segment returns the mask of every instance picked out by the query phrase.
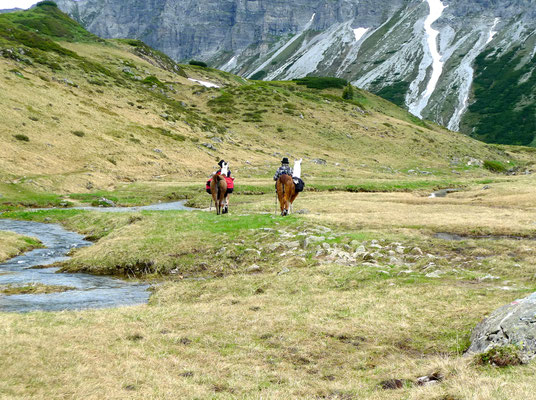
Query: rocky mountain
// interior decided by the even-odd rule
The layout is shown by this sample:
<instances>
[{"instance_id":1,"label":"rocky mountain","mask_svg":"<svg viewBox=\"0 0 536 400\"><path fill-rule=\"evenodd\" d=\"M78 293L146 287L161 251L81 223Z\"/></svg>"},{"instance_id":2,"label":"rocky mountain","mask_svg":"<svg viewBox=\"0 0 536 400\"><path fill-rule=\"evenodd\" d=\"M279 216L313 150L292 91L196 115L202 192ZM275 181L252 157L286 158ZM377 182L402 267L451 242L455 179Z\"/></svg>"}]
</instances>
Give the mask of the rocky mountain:
<instances>
[{"instance_id":1,"label":"rocky mountain","mask_svg":"<svg viewBox=\"0 0 536 400\"><path fill-rule=\"evenodd\" d=\"M329 75L345 78L359 87L370 90L408 109L414 114L490 142L530 145L534 142L536 130L535 83L534 69L536 50L536 0L396 0L388 2L372 0L300 0L289 2L278 0L204 0L125 2L117 0L59 0L58 5L92 32L105 37L131 37L141 39L178 60L201 59L218 68L249 78L271 80L291 79L311 75Z\"/></svg>"}]
</instances>

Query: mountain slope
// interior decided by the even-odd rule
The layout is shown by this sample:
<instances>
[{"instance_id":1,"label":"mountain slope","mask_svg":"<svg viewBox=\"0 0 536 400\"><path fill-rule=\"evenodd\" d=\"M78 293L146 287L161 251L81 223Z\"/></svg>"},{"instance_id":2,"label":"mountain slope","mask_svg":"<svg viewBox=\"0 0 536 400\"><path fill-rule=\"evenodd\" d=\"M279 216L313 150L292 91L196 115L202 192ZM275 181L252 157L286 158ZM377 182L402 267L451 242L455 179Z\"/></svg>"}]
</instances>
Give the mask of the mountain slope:
<instances>
[{"instance_id":1,"label":"mountain slope","mask_svg":"<svg viewBox=\"0 0 536 400\"><path fill-rule=\"evenodd\" d=\"M42 6L29 11L0 15L0 89L3 95L0 101L0 114L7 116L0 130L0 169L3 182L27 181L37 188L59 188L72 191L83 191L107 187L118 182L157 179L168 176L186 180L205 177L217 159L223 157L231 161L234 171L244 176L269 176L283 154L304 159L308 175L350 182L360 176L379 176L392 173L415 174L419 169L442 175L453 175L452 169L464 170L466 161L472 158L508 161L508 156L500 150L419 120L385 100L357 89L350 100L342 99L342 89L333 87L318 89L306 87L327 83L323 80L308 82L251 82L221 71L193 66L179 66L162 54L135 40L103 40L84 31L53 6ZM35 31L34 24L42 18L55 20L55 37ZM205 87L190 79L210 82L221 87Z\"/></svg>"},{"instance_id":2,"label":"mountain slope","mask_svg":"<svg viewBox=\"0 0 536 400\"><path fill-rule=\"evenodd\" d=\"M506 2L471 0L399 0L391 2L347 0L328 1L324 0L286 2L263 0L242 2L237 0L216 1L146 2L127 5L117 0L60 0L58 4L90 30L104 37L137 37L162 50L177 60L200 58L219 68L250 78L265 79L292 79L308 75L344 77L360 87L379 94L411 110L414 114L492 142L530 145L536 131L533 117L517 118L515 126L502 123L499 135L486 112L476 105L467 117L468 105L489 100L494 95L486 91L473 90L476 60L486 54L505 59L519 60L506 66L508 75L527 66L526 74L532 76L533 71L530 67L535 51L536 8L531 0L514 0ZM510 104L511 109L534 114L533 108L526 109L526 104L534 104L535 87L530 79L508 81L513 88L529 94ZM525 133L516 136L518 124ZM427 40L435 32L438 40Z\"/></svg>"}]
</instances>

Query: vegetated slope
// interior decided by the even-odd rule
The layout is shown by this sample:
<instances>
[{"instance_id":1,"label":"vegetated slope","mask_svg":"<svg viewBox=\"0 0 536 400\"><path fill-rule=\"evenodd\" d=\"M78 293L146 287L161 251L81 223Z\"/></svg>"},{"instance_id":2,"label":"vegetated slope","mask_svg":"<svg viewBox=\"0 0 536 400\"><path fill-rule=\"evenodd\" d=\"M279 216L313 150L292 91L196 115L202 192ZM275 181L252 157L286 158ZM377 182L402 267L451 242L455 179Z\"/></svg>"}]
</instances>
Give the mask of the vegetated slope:
<instances>
[{"instance_id":1,"label":"vegetated slope","mask_svg":"<svg viewBox=\"0 0 536 400\"><path fill-rule=\"evenodd\" d=\"M360 175L421 168L450 174L452 160L462 161L470 157L507 161L506 154L467 137L419 120L391 103L358 89L346 100L342 98L343 89L326 83L324 79L301 82L250 82L222 71L192 66L179 66L168 57L136 40L104 40L88 33L54 6L43 4L31 10L0 15L0 113L5 116L0 131L0 169L3 181L27 182L34 187L80 191L143 179L157 179L167 176L185 180L204 177L219 157L225 157L242 176L268 176L283 154L305 159L304 169L311 175L353 178ZM206 88L190 80L186 76L218 84L222 88Z\"/></svg>"},{"instance_id":2,"label":"vegetated slope","mask_svg":"<svg viewBox=\"0 0 536 400\"><path fill-rule=\"evenodd\" d=\"M494 127L499 118L510 119L510 108L516 112L534 102L533 98L512 98L504 116L490 116L490 110L477 106L471 109L471 118L461 121L472 101L488 103L496 100L492 92L478 90L478 71L482 66L482 55L491 53L494 58L501 58L512 72L526 68L525 79L508 79L509 91L534 92L534 83L526 78L533 75L531 59L535 53L536 9L532 0L491 1L473 0L449 0L435 1L409 0L382 1L378 0L297 0L290 2L263 0L252 2L233 0L215 3L207 0L163 0L159 2L127 2L116 0L58 0L58 5L91 31L107 38L137 37L165 52L177 60L201 59L216 67L248 78L270 80L292 79L310 75L343 77L359 87L371 91L407 108L414 113L456 130L471 134L475 126L479 138L498 143L530 143L535 131L532 119L516 118L515 124L499 124L500 130ZM502 77L487 75L493 84L501 85ZM436 40L428 40L435 30L438 34ZM477 90L471 89L475 77ZM439 80L433 83L437 72Z\"/></svg>"}]
</instances>

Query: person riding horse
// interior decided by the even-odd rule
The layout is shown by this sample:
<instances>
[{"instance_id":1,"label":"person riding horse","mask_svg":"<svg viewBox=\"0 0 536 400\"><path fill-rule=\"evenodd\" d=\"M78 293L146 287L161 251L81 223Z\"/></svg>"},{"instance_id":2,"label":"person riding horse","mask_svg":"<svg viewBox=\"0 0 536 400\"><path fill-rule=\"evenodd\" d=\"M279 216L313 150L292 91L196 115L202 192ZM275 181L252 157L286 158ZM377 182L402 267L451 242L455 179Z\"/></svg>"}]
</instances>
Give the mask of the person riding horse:
<instances>
[{"instance_id":1,"label":"person riding horse","mask_svg":"<svg viewBox=\"0 0 536 400\"><path fill-rule=\"evenodd\" d=\"M280 176L287 174L286 175L292 176L293 175L293 171L289 164L289 161L287 157L284 157L281 162L282 165L278 168L273 178L276 183Z\"/></svg>"},{"instance_id":2,"label":"person riding horse","mask_svg":"<svg viewBox=\"0 0 536 400\"><path fill-rule=\"evenodd\" d=\"M231 177L231 170L227 167L230 165L224 161L226 160L220 160L218 163L219 168L214 175L223 175L227 184L227 191L225 195L225 207L222 212L225 214L229 211L229 196L234 190L234 178ZM210 188L210 183L212 180L212 178L207 181L205 188L208 194L211 194L212 192Z\"/></svg>"},{"instance_id":3,"label":"person riding horse","mask_svg":"<svg viewBox=\"0 0 536 400\"><path fill-rule=\"evenodd\" d=\"M276 172L273 178L276 182L275 188L281 209L281 216L289 215L291 206L297 196L303 189L305 184L300 178L301 172L301 159L295 161L294 170L290 167L288 158L284 157L282 160L281 165Z\"/></svg>"}]
</instances>

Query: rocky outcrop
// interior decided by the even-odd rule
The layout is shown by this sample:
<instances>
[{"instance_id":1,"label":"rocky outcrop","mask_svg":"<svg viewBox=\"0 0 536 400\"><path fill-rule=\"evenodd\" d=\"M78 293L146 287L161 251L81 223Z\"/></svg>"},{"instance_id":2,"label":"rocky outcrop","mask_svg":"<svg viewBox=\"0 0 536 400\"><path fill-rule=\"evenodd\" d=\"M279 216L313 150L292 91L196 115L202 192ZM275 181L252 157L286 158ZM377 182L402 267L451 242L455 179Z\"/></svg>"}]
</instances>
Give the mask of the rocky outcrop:
<instances>
[{"instance_id":1,"label":"rocky outcrop","mask_svg":"<svg viewBox=\"0 0 536 400\"><path fill-rule=\"evenodd\" d=\"M523 358L527 361L536 356L536 292L530 296L521 300L517 300L508 305L502 307L494 312L477 326L473 332L471 338L471 345L467 353L484 353L495 347L501 347L509 345L513 345L518 347Z\"/></svg>"},{"instance_id":2,"label":"rocky outcrop","mask_svg":"<svg viewBox=\"0 0 536 400\"><path fill-rule=\"evenodd\" d=\"M375 92L425 118L488 141L503 143L529 144L533 141L536 121L534 64L536 52L536 8L531 0L492 1L488 0L394 0L389 2L373 0L298 0L290 2L279 0L172 0L136 2L113 0L58 0L59 5L92 32L104 37L125 37L138 38L163 51L176 60L201 59L221 69L254 79L291 79L311 74L343 77L358 86ZM435 18L429 19L431 9L441 4L446 7ZM435 43L428 42L428 36L435 31L439 33ZM499 101L494 106L489 104L490 99ZM499 71L490 77L490 70Z\"/></svg>"}]
</instances>

